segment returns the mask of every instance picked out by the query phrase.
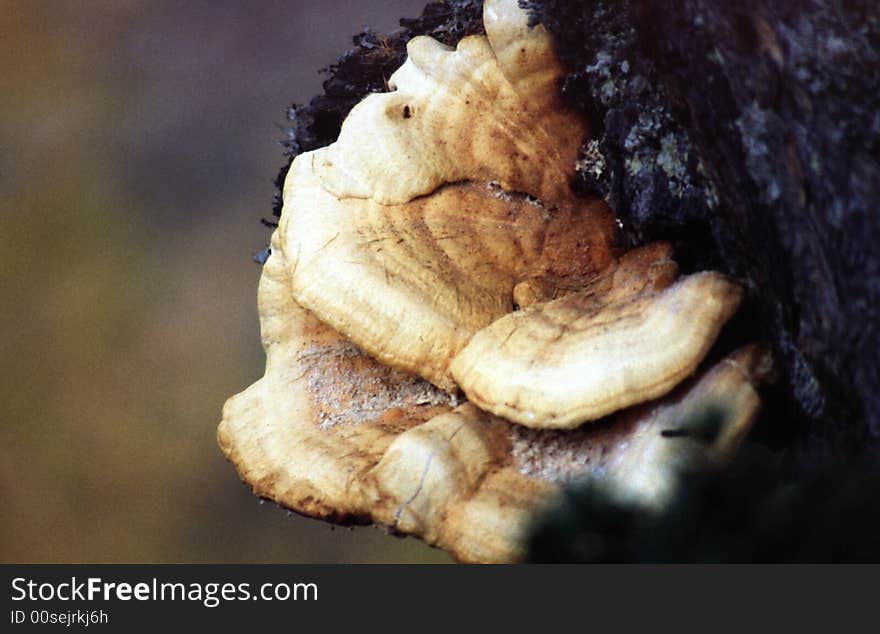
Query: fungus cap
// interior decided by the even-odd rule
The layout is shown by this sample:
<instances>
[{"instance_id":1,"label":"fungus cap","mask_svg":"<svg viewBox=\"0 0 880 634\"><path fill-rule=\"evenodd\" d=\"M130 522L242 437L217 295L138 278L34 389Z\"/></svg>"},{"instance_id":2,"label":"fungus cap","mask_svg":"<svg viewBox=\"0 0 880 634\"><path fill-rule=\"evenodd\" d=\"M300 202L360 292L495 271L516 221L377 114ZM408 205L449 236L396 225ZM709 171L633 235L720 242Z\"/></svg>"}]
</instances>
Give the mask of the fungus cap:
<instances>
[{"instance_id":1,"label":"fungus cap","mask_svg":"<svg viewBox=\"0 0 880 634\"><path fill-rule=\"evenodd\" d=\"M552 84L563 74L552 48L552 40L543 28L528 29L526 13L513 0L487 1L483 10L488 36L465 36L454 50L426 36L414 37L407 45L408 60L388 80L392 92L370 95L353 108L343 124L338 140L316 161L315 172L330 192L341 198L368 198L383 204L401 204L430 193L443 184L464 181L498 181L505 190L526 192L548 203L571 199L569 182L586 128L580 117L563 106Z\"/></svg>"},{"instance_id":2,"label":"fungus cap","mask_svg":"<svg viewBox=\"0 0 880 634\"><path fill-rule=\"evenodd\" d=\"M290 257L291 290L296 301L384 363L417 373L445 390L455 390L447 365L475 332L513 310L513 288L527 280L544 279L549 289L574 288L610 262L613 218L603 202L592 200L560 206L551 212L522 195L508 195L493 184L462 183L446 185L431 194L401 205L382 205L369 199L337 198L323 188L313 169L324 151L299 156L292 165L285 192L285 207L278 230L285 251Z\"/></svg>"},{"instance_id":3,"label":"fungus cap","mask_svg":"<svg viewBox=\"0 0 880 634\"><path fill-rule=\"evenodd\" d=\"M704 272L684 277L670 284L676 273L666 245L654 245L628 253L582 291L509 314L476 333L452 362L449 370L470 401L486 410L526 426L554 428L573 427L627 407L662 396L694 372L718 336L721 327L735 311L742 295L739 285L720 273Z\"/></svg>"}]
</instances>

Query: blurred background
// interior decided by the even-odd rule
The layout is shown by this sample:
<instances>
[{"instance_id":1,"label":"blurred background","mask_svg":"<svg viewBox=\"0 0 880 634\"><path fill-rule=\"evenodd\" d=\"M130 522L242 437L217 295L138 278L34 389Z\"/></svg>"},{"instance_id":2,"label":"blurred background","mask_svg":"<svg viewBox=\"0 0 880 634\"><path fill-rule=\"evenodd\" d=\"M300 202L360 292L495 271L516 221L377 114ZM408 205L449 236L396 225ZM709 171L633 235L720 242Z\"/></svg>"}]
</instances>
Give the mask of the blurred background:
<instances>
[{"instance_id":1,"label":"blurred background","mask_svg":"<svg viewBox=\"0 0 880 634\"><path fill-rule=\"evenodd\" d=\"M6 0L0 3L0 289L0 562L446 562L448 557L416 540L391 537L376 528L343 529L297 516L254 498L216 447L215 434L223 401L263 375L256 298L260 267L250 260L270 239L258 219L271 214L274 175L283 163L280 126L288 103L306 101L320 90L320 70L350 47L350 37L367 25L382 32L396 28L398 18L418 16L424 1L261 0L243 1Z\"/></svg>"}]
</instances>

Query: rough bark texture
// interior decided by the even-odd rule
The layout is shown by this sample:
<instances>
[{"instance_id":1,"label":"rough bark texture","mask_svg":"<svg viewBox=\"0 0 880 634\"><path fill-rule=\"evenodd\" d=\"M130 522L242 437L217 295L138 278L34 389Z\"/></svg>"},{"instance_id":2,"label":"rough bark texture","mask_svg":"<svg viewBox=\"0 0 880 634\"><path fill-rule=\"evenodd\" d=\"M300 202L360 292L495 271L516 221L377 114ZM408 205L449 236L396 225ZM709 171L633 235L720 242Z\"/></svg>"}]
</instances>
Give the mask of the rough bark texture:
<instances>
[{"instance_id":1,"label":"rough bark texture","mask_svg":"<svg viewBox=\"0 0 880 634\"><path fill-rule=\"evenodd\" d=\"M875 245L880 233L876 206L880 195L880 30L877 7L871 3L821 2L782 3L759 0L726 4L696 0L580 3L548 0L532 3L535 17L556 33L559 49L572 69L563 91L589 115L600 140L598 146L606 168L584 173L579 186L598 189L610 199L633 243L666 236L686 243L691 256L702 265L717 266L747 281L763 335L775 346L788 403L787 416L802 423L803 439L811 448L875 448L880 440L880 376L877 371L880 263Z\"/></svg>"},{"instance_id":2,"label":"rough bark texture","mask_svg":"<svg viewBox=\"0 0 880 634\"><path fill-rule=\"evenodd\" d=\"M740 326L773 344L781 373L780 405L769 424L793 430L796 443L811 450L876 450L880 445L880 374L876 365L880 348L880 224L877 207L880 194L880 14L872 3L835 1L790 3L753 0L735 3L683 0L662 3L639 0L614 1L532 0L523 3L555 34L559 54L571 69L561 89L566 99L588 117L595 141L584 146L576 190L601 192L622 220L624 240L633 245L664 238L676 244L679 261L688 269L715 267L747 282L751 306ZM368 92L385 90L384 81L403 60L408 39L425 33L452 45L464 35L481 31L481 1L456 0L428 5L421 19L401 21L402 28L387 37L368 31L354 37L355 48L331 68L323 96L289 110L291 126L285 145L289 156L333 142L348 110Z\"/></svg>"}]
</instances>

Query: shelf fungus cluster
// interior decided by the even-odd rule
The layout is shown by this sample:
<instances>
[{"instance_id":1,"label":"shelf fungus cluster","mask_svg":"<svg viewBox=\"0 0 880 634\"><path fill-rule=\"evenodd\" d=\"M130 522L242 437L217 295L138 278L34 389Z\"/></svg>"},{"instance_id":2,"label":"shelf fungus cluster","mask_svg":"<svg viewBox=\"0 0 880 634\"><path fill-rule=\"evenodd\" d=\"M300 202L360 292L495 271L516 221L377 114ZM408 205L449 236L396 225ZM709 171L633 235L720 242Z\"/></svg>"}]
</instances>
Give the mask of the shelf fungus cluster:
<instances>
[{"instance_id":1,"label":"shelf fungus cluster","mask_svg":"<svg viewBox=\"0 0 880 634\"><path fill-rule=\"evenodd\" d=\"M446 549L461 561L508 562L521 558L525 531L564 481L592 477L646 507L661 506L673 491L675 470L683 464L723 459L736 449L760 406L757 388L769 374L769 356L755 345L734 351L711 368L703 361L742 296L737 283L714 271L680 277L668 244L651 244L623 254L615 246L615 216L602 200L577 197L568 188L586 126L559 102L557 84L561 71L543 26L530 27L516 0L487 0L484 10L486 36L465 37L454 50L422 36L409 41L407 62L388 81L392 92L370 95L351 111L335 144L295 158L285 184L283 212L260 283L259 306L267 363L264 377L226 403L218 435L222 449L256 493L301 513L338 522L376 522ZM708 406L724 404L721 433L710 445L661 434Z\"/></svg>"}]
</instances>

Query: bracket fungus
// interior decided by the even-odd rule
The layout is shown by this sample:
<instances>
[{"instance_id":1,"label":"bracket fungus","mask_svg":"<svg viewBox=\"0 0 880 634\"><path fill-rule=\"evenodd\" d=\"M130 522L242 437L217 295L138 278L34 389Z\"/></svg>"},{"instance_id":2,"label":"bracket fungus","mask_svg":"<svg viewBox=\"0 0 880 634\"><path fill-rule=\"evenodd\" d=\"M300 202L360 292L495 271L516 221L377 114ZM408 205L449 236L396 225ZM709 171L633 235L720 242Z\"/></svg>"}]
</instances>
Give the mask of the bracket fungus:
<instances>
[{"instance_id":1,"label":"bracket fungus","mask_svg":"<svg viewBox=\"0 0 880 634\"><path fill-rule=\"evenodd\" d=\"M687 276L671 284L675 267L664 244L631 251L581 291L509 314L477 333L452 362L451 373L470 401L483 408L529 427L569 428L667 393L684 378L692 374L739 303L741 291L735 283L719 273L707 272Z\"/></svg>"},{"instance_id":2,"label":"bracket fungus","mask_svg":"<svg viewBox=\"0 0 880 634\"><path fill-rule=\"evenodd\" d=\"M296 157L285 182L283 212L260 283L259 304L266 368L264 377L226 403L218 434L220 447L257 494L304 514L338 522L376 522L442 547L462 561L491 562L521 559L525 532L563 482L590 476L649 508L663 504L672 491L678 464L725 459L748 431L760 404L757 388L770 375L768 354L754 345L738 350L707 370L704 358L741 299L740 286L720 273L704 272L679 278L669 245L651 244L624 254L615 247L615 217L603 200L575 197L568 185L586 128L560 101L556 85L562 71L543 26L530 27L516 0L488 0L483 7L487 36L466 36L453 51L423 36L409 41L407 62L390 78L392 92L370 95L350 113L335 144ZM716 402L726 403L719 437L708 448L685 438L665 438L661 432Z\"/></svg>"}]
</instances>

